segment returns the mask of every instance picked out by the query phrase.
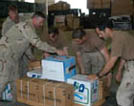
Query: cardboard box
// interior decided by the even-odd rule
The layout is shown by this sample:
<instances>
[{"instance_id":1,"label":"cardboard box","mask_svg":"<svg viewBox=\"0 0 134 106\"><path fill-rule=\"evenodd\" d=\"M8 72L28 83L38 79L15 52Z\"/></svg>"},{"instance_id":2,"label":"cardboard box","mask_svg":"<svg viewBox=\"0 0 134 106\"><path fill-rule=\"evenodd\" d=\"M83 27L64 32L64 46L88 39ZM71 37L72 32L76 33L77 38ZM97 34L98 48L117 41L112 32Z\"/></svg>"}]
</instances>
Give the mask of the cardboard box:
<instances>
[{"instance_id":1,"label":"cardboard box","mask_svg":"<svg viewBox=\"0 0 134 106\"><path fill-rule=\"evenodd\" d=\"M37 78L41 79L42 75L42 69L34 69L34 70L27 72L27 77L33 78Z\"/></svg>"},{"instance_id":2,"label":"cardboard box","mask_svg":"<svg viewBox=\"0 0 134 106\"><path fill-rule=\"evenodd\" d=\"M80 19L78 18L74 18L73 23L74 21L73 25L73 29L79 28L80 24Z\"/></svg>"},{"instance_id":3,"label":"cardboard box","mask_svg":"<svg viewBox=\"0 0 134 106\"><path fill-rule=\"evenodd\" d=\"M34 79L28 78L23 78L19 80L17 80L17 101L23 103L33 106L73 106L73 95L74 89L73 91L73 86L68 84L56 82L45 80Z\"/></svg>"},{"instance_id":4,"label":"cardboard box","mask_svg":"<svg viewBox=\"0 0 134 106\"><path fill-rule=\"evenodd\" d=\"M50 57L49 57L45 59L42 60L42 67L43 73L42 77L50 80L62 81L64 81L62 82L67 81L67 79L72 77L72 76L76 75L76 71L75 64L76 66L75 57L71 56L73 57L67 56L52 56Z\"/></svg>"},{"instance_id":5,"label":"cardboard box","mask_svg":"<svg viewBox=\"0 0 134 106\"><path fill-rule=\"evenodd\" d=\"M66 2L60 1L57 3L49 6L48 9L50 11L57 11L62 10L60 11L65 10L69 10L70 9L70 5Z\"/></svg>"},{"instance_id":6,"label":"cardboard box","mask_svg":"<svg viewBox=\"0 0 134 106\"><path fill-rule=\"evenodd\" d=\"M110 2L112 1L108 0L87 0L87 8L89 9L93 9L106 8L110 8Z\"/></svg>"},{"instance_id":7,"label":"cardboard box","mask_svg":"<svg viewBox=\"0 0 134 106\"><path fill-rule=\"evenodd\" d=\"M40 69L41 67L41 61L32 61L34 62L30 62L28 68L29 66L29 70Z\"/></svg>"},{"instance_id":8,"label":"cardboard box","mask_svg":"<svg viewBox=\"0 0 134 106\"><path fill-rule=\"evenodd\" d=\"M113 16L126 15L130 15L134 12L133 5L132 1L130 0L115 0L113 1L111 7L112 5L111 10L111 15Z\"/></svg>"},{"instance_id":9,"label":"cardboard box","mask_svg":"<svg viewBox=\"0 0 134 106\"><path fill-rule=\"evenodd\" d=\"M86 75L77 75L67 80L67 83L72 84L73 84L75 89L74 97L74 101L77 105L78 104L86 106L90 106L95 102L98 100L98 87L99 83L98 80L90 81L88 79Z\"/></svg>"},{"instance_id":10,"label":"cardboard box","mask_svg":"<svg viewBox=\"0 0 134 106\"><path fill-rule=\"evenodd\" d=\"M106 99L102 99L97 101L91 106L102 106L104 104L105 100ZM82 105L78 104L74 104L74 106L84 106Z\"/></svg>"},{"instance_id":11,"label":"cardboard box","mask_svg":"<svg viewBox=\"0 0 134 106\"><path fill-rule=\"evenodd\" d=\"M54 26L61 29L66 26L65 23L65 15L59 15L55 16L54 22Z\"/></svg>"},{"instance_id":12,"label":"cardboard box","mask_svg":"<svg viewBox=\"0 0 134 106\"><path fill-rule=\"evenodd\" d=\"M80 27L80 19L72 14L68 14L67 16L66 14L67 26L67 27L71 29L75 29Z\"/></svg>"}]
</instances>

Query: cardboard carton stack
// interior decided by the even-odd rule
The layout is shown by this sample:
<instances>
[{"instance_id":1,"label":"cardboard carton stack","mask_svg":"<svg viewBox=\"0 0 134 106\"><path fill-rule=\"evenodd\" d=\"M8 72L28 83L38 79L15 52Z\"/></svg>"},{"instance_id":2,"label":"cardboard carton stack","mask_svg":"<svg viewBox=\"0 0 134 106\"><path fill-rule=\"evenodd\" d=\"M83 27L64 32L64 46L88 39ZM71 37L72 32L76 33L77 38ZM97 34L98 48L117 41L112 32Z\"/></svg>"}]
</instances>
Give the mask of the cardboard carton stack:
<instances>
[{"instance_id":1,"label":"cardboard carton stack","mask_svg":"<svg viewBox=\"0 0 134 106\"><path fill-rule=\"evenodd\" d=\"M73 28L73 14L68 14L67 16L66 14L67 25L69 28Z\"/></svg>"},{"instance_id":2,"label":"cardboard carton stack","mask_svg":"<svg viewBox=\"0 0 134 106\"><path fill-rule=\"evenodd\" d=\"M48 106L73 106L73 86L65 83L54 82L52 81L36 79L27 78L24 78L17 80L17 101L20 102L28 104L32 106L45 106L43 105Z\"/></svg>"},{"instance_id":3,"label":"cardboard carton stack","mask_svg":"<svg viewBox=\"0 0 134 106\"><path fill-rule=\"evenodd\" d=\"M73 24L73 29L79 28L80 24L80 19L78 17L74 17Z\"/></svg>"},{"instance_id":4,"label":"cardboard carton stack","mask_svg":"<svg viewBox=\"0 0 134 106\"><path fill-rule=\"evenodd\" d=\"M18 101L24 103L29 104L33 106L59 106L92 106L93 104L94 103L100 99L99 96L102 96L98 93L100 93L99 88L99 81L97 80L93 80L93 81L88 79L88 76L84 75L76 75L76 71L75 64L76 66L75 58L72 56L51 56L41 61L42 69L43 70L35 70L31 72L28 73L29 77L39 78L40 79L24 78L17 81L17 97ZM36 77L39 75L41 77ZM58 82L53 82L55 81L60 81Z\"/></svg>"},{"instance_id":5,"label":"cardboard carton stack","mask_svg":"<svg viewBox=\"0 0 134 106\"><path fill-rule=\"evenodd\" d=\"M49 11L56 11L65 10L69 10L70 9L70 5L66 2L60 1L58 3L50 5L48 8Z\"/></svg>"},{"instance_id":6,"label":"cardboard carton stack","mask_svg":"<svg viewBox=\"0 0 134 106\"><path fill-rule=\"evenodd\" d=\"M65 15L57 15L56 17L55 15L54 22L54 26L60 29L61 29L65 28L66 24L65 26Z\"/></svg>"},{"instance_id":7,"label":"cardboard carton stack","mask_svg":"<svg viewBox=\"0 0 134 106\"><path fill-rule=\"evenodd\" d=\"M111 7L112 5L111 10L111 15L114 16L127 15L132 15L134 12L133 4L134 6L133 2L132 4L133 0L113 0L112 4Z\"/></svg>"},{"instance_id":8,"label":"cardboard carton stack","mask_svg":"<svg viewBox=\"0 0 134 106\"><path fill-rule=\"evenodd\" d=\"M87 3L87 8L91 9L95 9L106 8L110 8L110 0L88 0Z\"/></svg>"},{"instance_id":9,"label":"cardboard carton stack","mask_svg":"<svg viewBox=\"0 0 134 106\"><path fill-rule=\"evenodd\" d=\"M66 14L67 26L68 28L73 29L79 28L80 24L80 19L72 14L68 14L67 16Z\"/></svg>"}]
</instances>

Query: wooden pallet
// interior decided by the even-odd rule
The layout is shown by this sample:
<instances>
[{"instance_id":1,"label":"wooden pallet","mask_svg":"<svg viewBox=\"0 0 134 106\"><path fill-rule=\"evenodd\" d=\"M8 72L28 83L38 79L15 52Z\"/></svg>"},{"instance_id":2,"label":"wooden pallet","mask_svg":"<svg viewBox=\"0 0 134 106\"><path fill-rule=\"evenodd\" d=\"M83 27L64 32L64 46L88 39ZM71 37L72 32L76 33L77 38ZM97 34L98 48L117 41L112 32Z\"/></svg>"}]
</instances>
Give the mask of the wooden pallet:
<instances>
[{"instance_id":1,"label":"wooden pallet","mask_svg":"<svg viewBox=\"0 0 134 106\"><path fill-rule=\"evenodd\" d=\"M105 101L105 99L102 99L98 101L91 106L102 106L102 105Z\"/></svg>"},{"instance_id":2,"label":"wooden pallet","mask_svg":"<svg viewBox=\"0 0 134 106\"><path fill-rule=\"evenodd\" d=\"M102 105L105 101L105 99L102 99L98 101L93 104L92 106L102 106ZM75 106L83 106L85 105L77 104L72 105Z\"/></svg>"}]
</instances>

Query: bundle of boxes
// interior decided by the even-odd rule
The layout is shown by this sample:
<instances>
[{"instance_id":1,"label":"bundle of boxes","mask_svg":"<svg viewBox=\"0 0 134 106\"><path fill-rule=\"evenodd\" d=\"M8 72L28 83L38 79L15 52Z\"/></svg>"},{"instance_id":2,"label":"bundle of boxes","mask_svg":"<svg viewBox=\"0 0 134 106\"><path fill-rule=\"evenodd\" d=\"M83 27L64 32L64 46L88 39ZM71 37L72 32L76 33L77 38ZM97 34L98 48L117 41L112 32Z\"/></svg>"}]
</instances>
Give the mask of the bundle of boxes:
<instances>
[{"instance_id":1,"label":"bundle of boxes","mask_svg":"<svg viewBox=\"0 0 134 106\"><path fill-rule=\"evenodd\" d=\"M45 106L75 106L74 103L82 106L92 106L93 103L98 100L98 87L99 83L98 80L96 80L90 81L86 75L77 75L76 72L76 64L75 59L74 57L66 56L52 56L42 60L41 65L42 65L42 69L37 69L27 73L27 76L32 78L27 78L19 79L17 82L17 97L19 102L21 102L29 104L35 106L32 104L37 104L37 102L41 101L42 101L39 106L44 106L44 102L45 102ZM61 97L63 98L59 99L57 100L59 100L61 104L56 104L58 103L56 98L59 97L60 93L62 95ZM31 104L32 99L30 99L30 97L33 98L35 97L36 98ZM42 94L42 98L39 98L39 94L41 96ZM64 94L64 96L66 95L68 97L63 97ZM47 91L47 89L50 90L52 91ZM36 79L32 79L34 78L38 78ZM64 104L62 103L64 100ZM33 97L30 96L32 95ZM38 97L38 101L37 100ZM50 101L51 99L51 103ZM72 100L72 104L71 102Z\"/></svg>"}]
</instances>

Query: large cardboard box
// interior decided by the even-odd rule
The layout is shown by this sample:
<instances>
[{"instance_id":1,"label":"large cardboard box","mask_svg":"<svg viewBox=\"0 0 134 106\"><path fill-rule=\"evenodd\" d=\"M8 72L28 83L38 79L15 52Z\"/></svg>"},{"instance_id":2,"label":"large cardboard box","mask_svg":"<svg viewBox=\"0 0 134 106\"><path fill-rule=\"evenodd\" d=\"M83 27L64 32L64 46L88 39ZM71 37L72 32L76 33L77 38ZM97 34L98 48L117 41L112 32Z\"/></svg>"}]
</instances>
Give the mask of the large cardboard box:
<instances>
[{"instance_id":1,"label":"large cardboard box","mask_svg":"<svg viewBox=\"0 0 134 106\"><path fill-rule=\"evenodd\" d=\"M48 9L50 11L54 11L65 10L69 10L70 8L70 4L69 4L66 2L60 1L57 3L49 6Z\"/></svg>"},{"instance_id":2,"label":"large cardboard box","mask_svg":"<svg viewBox=\"0 0 134 106\"><path fill-rule=\"evenodd\" d=\"M130 0L115 0L112 2L111 15L113 16L126 15L130 15L134 12L133 5L132 1Z\"/></svg>"},{"instance_id":3,"label":"large cardboard box","mask_svg":"<svg viewBox=\"0 0 134 106\"><path fill-rule=\"evenodd\" d=\"M90 81L88 79L86 75L77 75L67 80L67 83L72 84L73 84L75 89L74 97L74 101L77 105L78 104L85 106L90 106L95 102L98 100L98 84L99 84L98 80Z\"/></svg>"},{"instance_id":4,"label":"large cardboard box","mask_svg":"<svg viewBox=\"0 0 134 106\"><path fill-rule=\"evenodd\" d=\"M66 14L67 26L67 27L71 29L75 29L80 27L80 21L79 17L76 17L76 16L72 14L68 14L67 16Z\"/></svg>"},{"instance_id":5,"label":"large cardboard box","mask_svg":"<svg viewBox=\"0 0 134 106\"><path fill-rule=\"evenodd\" d=\"M76 71L75 64L76 66L75 57L71 56L73 57L67 56L52 56L50 57L49 57L45 59L42 60L42 68L43 72L41 73L43 73L42 77L50 80L62 81L64 81L62 82L67 81L67 79L72 77L72 76L76 75Z\"/></svg>"},{"instance_id":6,"label":"large cardboard box","mask_svg":"<svg viewBox=\"0 0 134 106\"><path fill-rule=\"evenodd\" d=\"M32 61L34 62L30 62L28 66L29 70L40 69L41 67L41 61Z\"/></svg>"},{"instance_id":7,"label":"large cardboard box","mask_svg":"<svg viewBox=\"0 0 134 106\"><path fill-rule=\"evenodd\" d=\"M37 78L42 79L42 69L34 69L34 70L27 72L27 77L33 78Z\"/></svg>"},{"instance_id":8,"label":"large cardboard box","mask_svg":"<svg viewBox=\"0 0 134 106\"><path fill-rule=\"evenodd\" d=\"M57 15L56 17L55 15L54 22L54 26L60 29L65 28L66 24L65 26L65 15Z\"/></svg>"},{"instance_id":9,"label":"large cardboard box","mask_svg":"<svg viewBox=\"0 0 134 106\"><path fill-rule=\"evenodd\" d=\"M27 78L24 78L17 80L17 101L23 103L33 106L73 106L73 86L65 83L53 82L54 81L43 80Z\"/></svg>"},{"instance_id":10,"label":"large cardboard box","mask_svg":"<svg viewBox=\"0 0 134 106\"><path fill-rule=\"evenodd\" d=\"M92 9L106 8L110 8L110 2L111 4L110 0L87 0L87 8Z\"/></svg>"}]
</instances>

